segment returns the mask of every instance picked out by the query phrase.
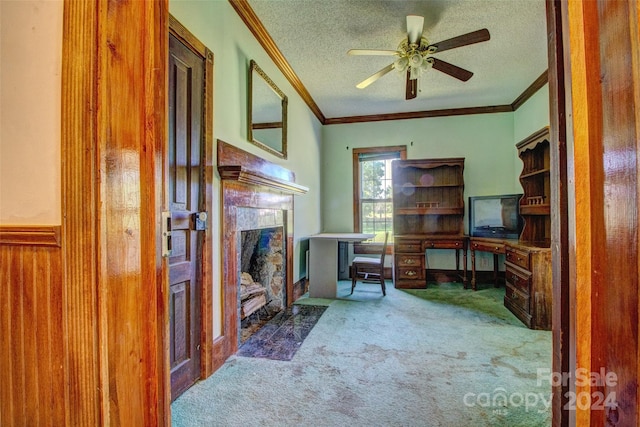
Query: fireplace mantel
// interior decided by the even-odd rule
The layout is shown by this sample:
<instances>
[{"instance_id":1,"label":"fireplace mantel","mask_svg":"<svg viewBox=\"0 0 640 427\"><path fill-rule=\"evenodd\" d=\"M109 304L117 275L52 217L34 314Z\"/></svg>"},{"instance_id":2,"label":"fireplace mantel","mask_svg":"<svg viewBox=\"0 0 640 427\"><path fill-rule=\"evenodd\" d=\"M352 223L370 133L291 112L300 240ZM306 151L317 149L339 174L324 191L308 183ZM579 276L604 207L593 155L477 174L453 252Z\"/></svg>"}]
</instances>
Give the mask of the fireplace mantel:
<instances>
[{"instance_id":1,"label":"fireplace mantel","mask_svg":"<svg viewBox=\"0 0 640 427\"><path fill-rule=\"evenodd\" d=\"M221 204L222 227L221 231L222 279L222 305L223 321L221 335L215 339L212 351L215 356L215 368L219 367L229 356L236 353L238 346L240 314L239 294L240 276L239 253L241 232L249 226L243 223L246 219L246 211L268 212L268 216L255 215L259 218L278 217L283 230L285 266L286 305L292 305L294 296L293 271L293 240L294 236L293 217L294 196L306 193L309 189L295 183L295 174L289 170L218 139L217 152L217 165L221 180ZM261 226L258 219L257 229Z\"/></svg>"},{"instance_id":2,"label":"fireplace mantel","mask_svg":"<svg viewBox=\"0 0 640 427\"><path fill-rule=\"evenodd\" d=\"M308 188L297 184L293 182L283 180L254 171L242 165L238 165L234 166L219 166L218 169L222 180L235 180L246 184L259 185L263 185L280 191L285 194L304 194L308 192Z\"/></svg>"},{"instance_id":3,"label":"fireplace mantel","mask_svg":"<svg viewBox=\"0 0 640 427\"><path fill-rule=\"evenodd\" d=\"M304 194L310 190L306 187L295 183L295 174L287 169L238 148L221 140L218 140L218 170L222 180L231 180L240 182L251 185L261 185L269 187L285 194Z\"/></svg>"}]
</instances>

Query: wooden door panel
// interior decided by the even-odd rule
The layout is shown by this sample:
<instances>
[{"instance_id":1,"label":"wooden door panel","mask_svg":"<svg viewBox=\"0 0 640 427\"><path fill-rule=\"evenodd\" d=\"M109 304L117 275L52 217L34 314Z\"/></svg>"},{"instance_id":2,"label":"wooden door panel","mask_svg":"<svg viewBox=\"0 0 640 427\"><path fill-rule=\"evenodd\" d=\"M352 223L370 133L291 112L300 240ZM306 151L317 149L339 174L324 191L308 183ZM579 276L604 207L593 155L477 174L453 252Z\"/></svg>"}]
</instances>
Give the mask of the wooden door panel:
<instances>
[{"instance_id":1,"label":"wooden door panel","mask_svg":"<svg viewBox=\"0 0 640 427\"><path fill-rule=\"evenodd\" d=\"M204 80L204 61L171 35L169 61L169 144L168 203L171 214L171 253L169 260L170 359L172 400L178 396L200 378L200 360L202 281L202 231L195 231L192 218L201 208L202 120Z\"/></svg>"},{"instance_id":2,"label":"wooden door panel","mask_svg":"<svg viewBox=\"0 0 640 427\"><path fill-rule=\"evenodd\" d=\"M170 308L173 315L171 319L171 334L176 338L171 341L170 352L171 368L175 369L191 358L190 347L191 336L189 332L190 327L189 323L190 301L190 282L186 281L172 286L170 294Z\"/></svg>"},{"instance_id":3,"label":"wooden door panel","mask_svg":"<svg viewBox=\"0 0 640 427\"><path fill-rule=\"evenodd\" d=\"M190 259L190 252L189 248L190 232L183 230L174 230L172 233L172 248L171 252L170 261L172 267L180 262L187 261Z\"/></svg>"},{"instance_id":4,"label":"wooden door panel","mask_svg":"<svg viewBox=\"0 0 640 427\"><path fill-rule=\"evenodd\" d=\"M187 162L189 148L187 143L189 136L189 96L188 92L189 86L189 67L171 53L171 60L170 74L174 79L173 85L170 85L170 120L174 126L172 138L169 155L170 167L170 188L169 193L171 209L188 209L189 196L190 168ZM171 43L170 48L174 47L176 43Z\"/></svg>"}]
</instances>

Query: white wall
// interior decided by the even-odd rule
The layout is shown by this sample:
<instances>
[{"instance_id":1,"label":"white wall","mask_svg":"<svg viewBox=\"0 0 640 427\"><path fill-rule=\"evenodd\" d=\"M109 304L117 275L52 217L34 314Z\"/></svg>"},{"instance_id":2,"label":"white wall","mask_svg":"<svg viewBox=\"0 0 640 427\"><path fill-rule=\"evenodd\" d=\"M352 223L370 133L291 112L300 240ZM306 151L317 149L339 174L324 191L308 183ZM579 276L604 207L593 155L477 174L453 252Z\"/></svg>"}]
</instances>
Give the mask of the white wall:
<instances>
[{"instance_id":1,"label":"white wall","mask_svg":"<svg viewBox=\"0 0 640 427\"><path fill-rule=\"evenodd\" d=\"M535 132L546 126L549 126L550 121L549 116L549 88L547 83L514 112L514 139L515 143L519 142Z\"/></svg>"},{"instance_id":2,"label":"white wall","mask_svg":"<svg viewBox=\"0 0 640 427\"><path fill-rule=\"evenodd\" d=\"M61 78L63 1L38 0L0 1L0 225L59 225L61 221L61 170L60 157L61 135Z\"/></svg>"},{"instance_id":3,"label":"white wall","mask_svg":"<svg viewBox=\"0 0 640 427\"><path fill-rule=\"evenodd\" d=\"M546 84L514 112L514 145L546 126L550 125L549 112L549 89L548 84ZM519 176L522 170L523 165L519 158L516 157L515 170L516 172L515 179L519 186Z\"/></svg>"}]
</instances>

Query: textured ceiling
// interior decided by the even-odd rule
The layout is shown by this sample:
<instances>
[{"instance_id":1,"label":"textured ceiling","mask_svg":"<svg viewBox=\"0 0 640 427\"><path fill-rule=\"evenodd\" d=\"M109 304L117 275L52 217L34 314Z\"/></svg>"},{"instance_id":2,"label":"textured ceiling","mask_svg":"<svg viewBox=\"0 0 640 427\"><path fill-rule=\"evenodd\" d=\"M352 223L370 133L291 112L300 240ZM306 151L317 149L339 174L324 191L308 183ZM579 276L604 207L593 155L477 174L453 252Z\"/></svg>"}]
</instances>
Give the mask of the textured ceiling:
<instances>
[{"instance_id":1,"label":"textured ceiling","mask_svg":"<svg viewBox=\"0 0 640 427\"><path fill-rule=\"evenodd\" d=\"M326 118L474 107L509 105L547 69L547 50L545 0L427 0L419 1L341 0L247 0ZM406 18L409 14L425 16L424 35L431 44L483 28L490 30L490 41L461 47L433 55L438 58L473 72L474 76L468 82L462 82L431 68L421 79L417 98L405 101L405 75L394 70L364 89L357 89L355 85L392 62L395 57L373 56L348 56L347 51L352 48L395 50L406 34Z\"/></svg>"}]
</instances>

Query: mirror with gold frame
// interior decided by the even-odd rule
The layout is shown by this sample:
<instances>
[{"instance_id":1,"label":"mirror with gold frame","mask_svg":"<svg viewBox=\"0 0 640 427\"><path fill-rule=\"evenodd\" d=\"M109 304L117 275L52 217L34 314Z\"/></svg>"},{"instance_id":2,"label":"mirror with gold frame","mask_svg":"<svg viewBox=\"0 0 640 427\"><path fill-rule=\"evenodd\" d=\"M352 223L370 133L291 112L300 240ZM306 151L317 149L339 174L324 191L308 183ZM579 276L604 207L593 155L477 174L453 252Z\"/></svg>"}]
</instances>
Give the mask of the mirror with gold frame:
<instances>
[{"instance_id":1,"label":"mirror with gold frame","mask_svg":"<svg viewBox=\"0 0 640 427\"><path fill-rule=\"evenodd\" d=\"M287 97L252 59L249 68L248 113L248 139L254 144L275 155L287 159Z\"/></svg>"}]
</instances>

